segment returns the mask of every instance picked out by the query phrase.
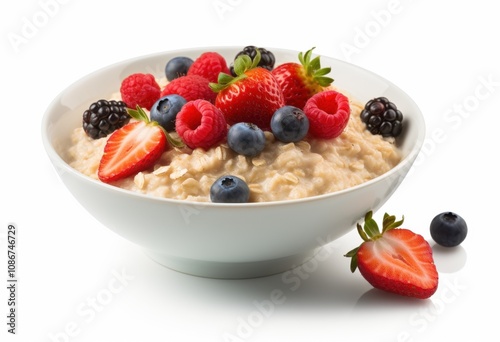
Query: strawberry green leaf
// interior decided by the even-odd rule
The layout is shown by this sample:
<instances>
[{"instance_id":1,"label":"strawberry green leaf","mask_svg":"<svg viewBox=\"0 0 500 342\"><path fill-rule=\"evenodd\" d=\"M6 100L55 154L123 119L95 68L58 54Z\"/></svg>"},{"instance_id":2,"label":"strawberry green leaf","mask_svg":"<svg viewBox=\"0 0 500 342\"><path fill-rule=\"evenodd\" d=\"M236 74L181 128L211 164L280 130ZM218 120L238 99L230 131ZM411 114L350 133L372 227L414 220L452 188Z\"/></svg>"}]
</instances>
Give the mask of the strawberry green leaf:
<instances>
[{"instance_id":1,"label":"strawberry green leaf","mask_svg":"<svg viewBox=\"0 0 500 342\"><path fill-rule=\"evenodd\" d=\"M396 217L385 213L383 217L383 230L381 233L376 222L373 218L373 211L368 211L365 215L364 220L364 224L363 228L358 222L356 226L359 234L364 242L359 246L353 249L344 255L346 257L350 257L351 261L350 268L352 273L356 270L358 263L357 254L360 247L366 242L375 240L382 237L385 232L391 229L401 226L404 220L404 216L400 221L396 221Z\"/></svg>"},{"instance_id":2,"label":"strawberry green leaf","mask_svg":"<svg viewBox=\"0 0 500 342\"><path fill-rule=\"evenodd\" d=\"M400 221L396 221L396 216L385 213L384 215L382 233L384 233L389 230L399 227L403 224L404 220L404 215Z\"/></svg>"},{"instance_id":3,"label":"strawberry green leaf","mask_svg":"<svg viewBox=\"0 0 500 342\"><path fill-rule=\"evenodd\" d=\"M306 63L306 61L305 61L303 52L299 52L298 57L299 60L302 65L305 65Z\"/></svg>"},{"instance_id":4,"label":"strawberry green leaf","mask_svg":"<svg viewBox=\"0 0 500 342\"><path fill-rule=\"evenodd\" d=\"M387 231L401 226L404 221L404 217L403 215L402 220L398 221L396 221L396 217L394 215L390 215L386 213L385 212L383 219L383 229L382 231L383 233Z\"/></svg>"},{"instance_id":5,"label":"strawberry green leaf","mask_svg":"<svg viewBox=\"0 0 500 342\"><path fill-rule=\"evenodd\" d=\"M325 77L315 77L315 79L321 86L326 87L330 85L334 80L333 78Z\"/></svg>"},{"instance_id":6,"label":"strawberry green leaf","mask_svg":"<svg viewBox=\"0 0 500 342\"><path fill-rule=\"evenodd\" d=\"M383 228L382 232L388 231L387 230L387 229L391 224L395 222L395 216L385 213L383 219Z\"/></svg>"},{"instance_id":7,"label":"strawberry green leaf","mask_svg":"<svg viewBox=\"0 0 500 342\"><path fill-rule=\"evenodd\" d=\"M343 256L347 257L352 257L357 254L357 253L359 249L359 247L357 247L353 249L348 252Z\"/></svg>"},{"instance_id":8,"label":"strawberry green leaf","mask_svg":"<svg viewBox=\"0 0 500 342\"><path fill-rule=\"evenodd\" d=\"M364 229L369 238L374 239L375 239L380 236L380 231L378 226L376 222L372 217L373 212L369 211L365 216L365 220Z\"/></svg>"},{"instance_id":9,"label":"strawberry green leaf","mask_svg":"<svg viewBox=\"0 0 500 342\"><path fill-rule=\"evenodd\" d=\"M224 84L211 82L209 84L210 89L215 92L217 93L226 88L227 86L227 84Z\"/></svg>"},{"instance_id":10,"label":"strawberry green leaf","mask_svg":"<svg viewBox=\"0 0 500 342\"><path fill-rule=\"evenodd\" d=\"M344 257L352 258L351 259L350 268L352 273L354 273L357 267L357 253L359 249L359 247L356 247L345 254Z\"/></svg>"},{"instance_id":11,"label":"strawberry green leaf","mask_svg":"<svg viewBox=\"0 0 500 342\"><path fill-rule=\"evenodd\" d=\"M160 125L155 121L153 121L153 123L158 125L161 129L165 135L168 143L172 146L176 148L181 148L185 146L184 142L179 138L180 139L177 139Z\"/></svg>"},{"instance_id":12,"label":"strawberry green leaf","mask_svg":"<svg viewBox=\"0 0 500 342\"><path fill-rule=\"evenodd\" d=\"M222 84L226 84L232 81L234 77L230 75L223 72L220 72L218 76L218 83Z\"/></svg>"},{"instance_id":13,"label":"strawberry green leaf","mask_svg":"<svg viewBox=\"0 0 500 342\"><path fill-rule=\"evenodd\" d=\"M172 135L167 132L166 136L168 143L172 146L177 148L181 148L185 146L185 145L181 139L175 139Z\"/></svg>"},{"instance_id":14,"label":"strawberry green leaf","mask_svg":"<svg viewBox=\"0 0 500 342\"><path fill-rule=\"evenodd\" d=\"M320 62L320 58L318 55L317 57L310 61L309 64L309 68L312 70L319 70L321 67Z\"/></svg>"},{"instance_id":15,"label":"strawberry green leaf","mask_svg":"<svg viewBox=\"0 0 500 342\"><path fill-rule=\"evenodd\" d=\"M399 221L392 222L391 224L386 227L388 228L384 228L384 232L401 226L403 224L404 220L404 216L401 217L403 218Z\"/></svg>"},{"instance_id":16,"label":"strawberry green leaf","mask_svg":"<svg viewBox=\"0 0 500 342\"><path fill-rule=\"evenodd\" d=\"M252 69L257 67L258 66L261 59L261 54L259 50L260 49L256 49L256 56L255 56L251 65L249 69Z\"/></svg>"},{"instance_id":17,"label":"strawberry green leaf","mask_svg":"<svg viewBox=\"0 0 500 342\"><path fill-rule=\"evenodd\" d=\"M261 56L260 52L257 48L255 58L252 60L248 55L244 54L237 57L234 62L234 71L236 75L235 77L221 72L218 76L217 83L210 82L209 86L213 91L217 93L225 89L229 86L247 77L245 72L258 66L259 61L260 63Z\"/></svg>"},{"instance_id":18,"label":"strawberry green leaf","mask_svg":"<svg viewBox=\"0 0 500 342\"><path fill-rule=\"evenodd\" d=\"M323 76L327 74L331 71L331 67L328 67L324 68L317 70L314 74L315 77L318 77Z\"/></svg>"},{"instance_id":19,"label":"strawberry green leaf","mask_svg":"<svg viewBox=\"0 0 500 342\"><path fill-rule=\"evenodd\" d=\"M370 241L370 238L367 236L362 227L358 222L357 224L357 230L359 234L363 240L364 241Z\"/></svg>"},{"instance_id":20,"label":"strawberry green leaf","mask_svg":"<svg viewBox=\"0 0 500 342\"><path fill-rule=\"evenodd\" d=\"M321 68L320 57L319 55L311 60L313 50L316 48L314 47L304 53L300 52L298 58L304 69L307 76L311 78L321 86L326 87L330 86L334 79L325 76L331 72L331 67Z\"/></svg>"},{"instance_id":21,"label":"strawberry green leaf","mask_svg":"<svg viewBox=\"0 0 500 342\"><path fill-rule=\"evenodd\" d=\"M358 265L358 260L357 253L356 253L352 256L350 264L350 269L353 274L356 270ZM357 252L357 249L356 251Z\"/></svg>"},{"instance_id":22,"label":"strawberry green leaf","mask_svg":"<svg viewBox=\"0 0 500 342\"><path fill-rule=\"evenodd\" d=\"M126 109L128 114L133 118L137 120L146 122L147 123L149 122L149 118L145 111L138 105L137 105L135 110L130 108L128 108Z\"/></svg>"},{"instance_id":23,"label":"strawberry green leaf","mask_svg":"<svg viewBox=\"0 0 500 342\"><path fill-rule=\"evenodd\" d=\"M242 74L251 67L252 63L252 59L247 55L241 55L235 60L234 65L234 70L236 75L240 75Z\"/></svg>"},{"instance_id":24,"label":"strawberry green leaf","mask_svg":"<svg viewBox=\"0 0 500 342\"><path fill-rule=\"evenodd\" d=\"M146 122L148 124L152 125L156 125L161 128L161 129L165 135L168 142L171 146L179 148L184 147L184 143L179 139L174 138L171 134L162 127L159 123L155 121L151 121L145 111L138 105L137 105L135 110L133 109L128 108L126 109L128 114L133 118L137 120Z\"/></svg>"},{"instance_id":25,"label":"strawberry green leaf","mask_svg":"<svg viewBox=\"0 0 500 342\"><path fill-rule=\"evenodd\" d=\"M378 226L375 220L371 219L366 221L365 222L364 228L367 235L372 239L374 239L380 236L380 231Z\"/></svg>"}]
</instances>

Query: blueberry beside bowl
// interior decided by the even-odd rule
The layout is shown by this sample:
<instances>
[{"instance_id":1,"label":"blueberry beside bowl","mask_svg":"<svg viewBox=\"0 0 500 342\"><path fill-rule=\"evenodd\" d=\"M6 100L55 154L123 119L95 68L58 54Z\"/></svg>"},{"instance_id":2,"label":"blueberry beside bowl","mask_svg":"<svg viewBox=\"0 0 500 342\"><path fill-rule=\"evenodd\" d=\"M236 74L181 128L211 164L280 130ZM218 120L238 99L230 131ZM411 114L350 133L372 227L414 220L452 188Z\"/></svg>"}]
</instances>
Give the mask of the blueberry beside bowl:
<instances>
[{"instance_id":1,"label":"blueberry beside bowl","mask_svg":"<svg viewBox=\"0 0 500 342\"><path fill-rule=\"evenodd\" d=\"M390 171L368 182L339 192L297 200L263 203L199 203L148 196L121 189L92 179L78 172L68 165L65 149L69 146L72 131L81 124L81 114L89 104L116 91L122 79L131 73L157 69L161 78L165 62L176 56L195 58L205 51L218 51L230 62L241 47L204 47L155 54L123 61L97 71L75 82L56 97L46 110L42 123L42 140L48 156L63 183L86 210L105 226L143 249L154 260L167 267L193 275L220 278L244 278L262 276L282 272L308 260L324 245L350 232L367 211L379 209L391 196L406 176L421 148L425 135L425 124L420 110L411 98L395 85L376 74L342 61L322 56L322 63L335 69L335 86L348 92L359 101L365 102L374 97L385 96L391 99L405 115L405 127L397 142L403 154L401 162ZM295 60L298 52L273 48L277 64Z\"/></svg>"}]
</instances>

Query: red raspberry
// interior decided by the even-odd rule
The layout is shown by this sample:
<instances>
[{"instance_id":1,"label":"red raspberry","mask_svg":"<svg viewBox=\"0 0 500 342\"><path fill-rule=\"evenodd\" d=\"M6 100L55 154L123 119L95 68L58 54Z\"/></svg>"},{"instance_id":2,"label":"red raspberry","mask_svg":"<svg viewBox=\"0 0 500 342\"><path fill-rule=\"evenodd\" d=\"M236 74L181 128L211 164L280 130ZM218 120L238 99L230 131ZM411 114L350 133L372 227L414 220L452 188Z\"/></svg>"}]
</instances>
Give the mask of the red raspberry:
<instances>
[{"instance_id":1,"label":"red raspberry","mask_svg":"<svg viewBox=\"0 0 500 342\"><path fill-rule=\"evenodd\" d=\"M209 80L209 82L212 82L216 83L220 72L223 72L227 74L230 72L226 61L223 56L216 52L205 52L198 57L189 68L187 75L196 75L201 76Z\"/></svg>"},{"instance_id":2,"label":"red raspberry","mask_svg":"<svg viewBox=\"0 0 500 342\"><path fill-rule=\"evenodd\" d=\"M228 129L223 113L211 103L205 100L200 99L186 103L176 117L176 131L187 146L193 149L200 147L206 150L220 142L226 137Z\"/></svg>"},{"instance_id":3,"label":"red raspberry","mask_svg":"<svg viewBox=\"0 0 500 342\"><path fill-rule=\"evenodd\" d=\"M122 81L120 89L122 100L126 103L127 107L135 109L137 105L148 110L150 110L152 106L160 97L161 90L153 75L149 74L136 73L128 76Z\"/></svg>"},{"instance_id":4,"label":"red raspberry","mask_svg":"<svg viewBox=\"0 0 500 342\"><path fill-rule=\"evenodd\" d=\"M327 90L314 95L305 103L304 112L309 120L310 125L309 130L309 134L313 137L327 139L331 139L339 136L347 125L350 114L350 110L349 99L344 95L333 90Z\"/></svg>"},{"instance_id":5,"label":"red raspberry","mask_svg":"<svg viewBox=\"0 0 500 342\"><path fill-rule=\"evenodd\" d=\"M186 75L175 79L168 83L161 93L161 97L171 94L177 94L183 97L187 102L199 99L203 99L208 101L214 103L217 95L214 91L210 89L209 85L209 81L205 78L197 75Z\"/></svg>"}]
</instances>

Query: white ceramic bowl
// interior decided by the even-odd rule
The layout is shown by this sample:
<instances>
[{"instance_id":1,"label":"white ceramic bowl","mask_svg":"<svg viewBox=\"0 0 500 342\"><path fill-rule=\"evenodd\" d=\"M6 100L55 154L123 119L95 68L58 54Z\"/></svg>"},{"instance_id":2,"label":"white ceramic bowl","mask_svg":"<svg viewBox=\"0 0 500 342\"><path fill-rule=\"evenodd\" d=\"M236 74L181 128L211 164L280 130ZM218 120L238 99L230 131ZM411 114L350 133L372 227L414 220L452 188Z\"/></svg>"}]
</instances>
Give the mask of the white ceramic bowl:
<instances>
[{"instance_id":1,"label":"white ceramic bowl","mask_svg":"<svg viewBox=\"0 0 500 342\"><path fill-rule=\"evenodd\" d=\"M397 166L382 176L355 187L339 192L304 199L269 203L230 204L198 203L150 197L114 187L91 179L76 171L65 162L65 150L69 146L71 131L81 124L81 114L89 104L100 98L108 96L119 88L122 79L134 72L149 72L159 77L163 76L165 63L173 57L181 55L195 58L205 51L218 51L230 62L241 47L208 47L154 54L121 62L97 71L74 83L55 98L44 115L42 126L42 140L48 155L63 182L78 201L101 223L118 234L143 248L156 261L172 269L195 275L220 278L240 278L262 276L281 272L305 262L323 245L349 232L368 210L377 210L391 196L406 175L421 148L425 133L425 124L420 110L410 97L395 85L375 74L348 63L322 56L322 66L331 66L336 86L347 91L363 103L377 96L386 96L398 105L404 115L404 132L397 140L405 158ZM278 64L287 61L297 61L297 51L273 49Z\"/></svg>"}]
</instances>

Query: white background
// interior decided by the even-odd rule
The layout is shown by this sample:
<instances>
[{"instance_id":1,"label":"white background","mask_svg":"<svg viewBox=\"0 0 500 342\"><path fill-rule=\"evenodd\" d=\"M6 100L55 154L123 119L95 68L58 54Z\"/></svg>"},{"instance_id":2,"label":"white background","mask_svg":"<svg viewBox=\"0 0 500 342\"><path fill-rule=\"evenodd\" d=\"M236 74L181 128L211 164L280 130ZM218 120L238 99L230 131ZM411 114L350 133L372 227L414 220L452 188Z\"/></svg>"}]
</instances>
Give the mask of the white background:
<instances>
[{"instance_id":1,"label":"white background","mask_svg":"<svg viewBox=\"0 0 500 342\"><path fill-rule=\"evenodd\" d=\"M1 100L0 229L0 341L90 341L94 342L131 341L439 341L470 341L498 335L498 287L493 278L497 270L497 223L499 182L497 173L500 94L499 45L500 21L491 1L440 1L420 0L332 1L206 0L113 2L92 0L2 1L0 10L2 59L0 63ZM391 80L414 98L424 113L427 125L427 140L411 174L379 213L405 214L405 226L423 235L433 246L428 227L433 216L443 211L455 211L467 220L470 235L460 247L448 251L434 247L436 264L440 273L440 287L434 296L424 301L401 298L373 290L358 273L349 273L349 261L342 255L360 242L354 231L330 244L328 259L310 267L310 272L290 284L279 275L257 279L234 281L197 278L166 269L149 260L139 248L107 230L80 207L59 180L41 144L40 129L42 114L52 99L68 85L91 72L121 60L152 53L190 47L250 44L304 51L316 45L316 53L349 61ZM18 227L17 335L8 334L6 232L9 222ZM280 304L264 307L275 289L284 293ZM267 309L265 317L258 308L259 304Z\"/></svg>"}]
</instances>

